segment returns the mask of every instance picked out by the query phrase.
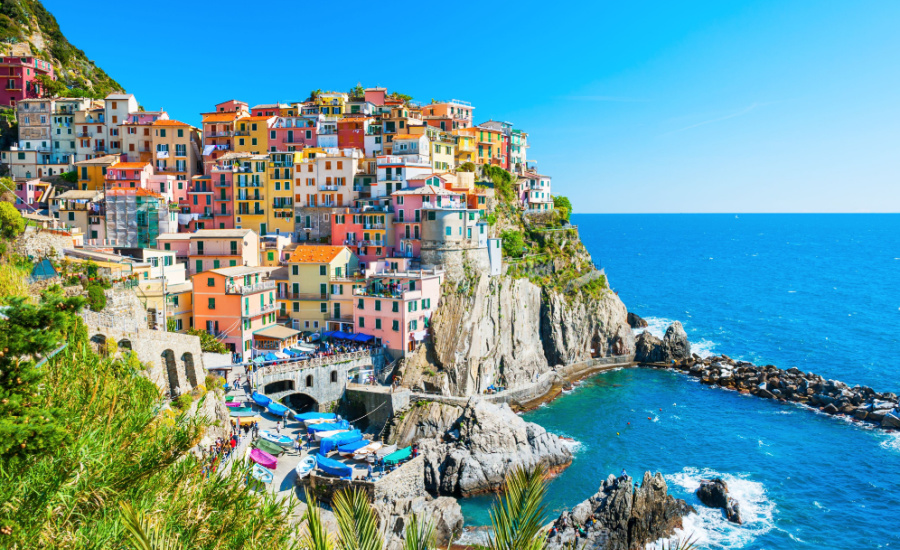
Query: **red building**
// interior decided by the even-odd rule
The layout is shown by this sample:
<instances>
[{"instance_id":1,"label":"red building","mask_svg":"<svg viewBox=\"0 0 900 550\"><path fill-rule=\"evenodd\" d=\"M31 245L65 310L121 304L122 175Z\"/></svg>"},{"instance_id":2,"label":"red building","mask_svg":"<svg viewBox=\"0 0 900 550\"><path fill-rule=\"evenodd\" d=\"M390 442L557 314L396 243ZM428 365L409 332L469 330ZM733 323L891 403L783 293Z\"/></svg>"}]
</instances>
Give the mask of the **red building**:
<instances>
[{"instance_id":1,"label":"red building","mask_svg":"<svg viewBox=\"0 0 900 550\"><path fill-rule=\"evenodd\" d=\"M17 101L28 98L37 98L41 96L41 84L35 79L40 75L45 75L55 79L53 66L47 62L31 56L25 57L2 57L0 63L0 75L3 79L3 85L0 91L0 104L14 106Z\"/></svg>"},{"instance_id":2,"label":"red building","mask_svg":"<svg viewBox=\"0 0 900 550\"><path fill-rule=\"evenodd\" d=\"M355 148L365 151L365 129L367 117L363 116L355 116L349 115L337 121L338 143L340 149L351 148Z\"/></svg>"}]
</instances>

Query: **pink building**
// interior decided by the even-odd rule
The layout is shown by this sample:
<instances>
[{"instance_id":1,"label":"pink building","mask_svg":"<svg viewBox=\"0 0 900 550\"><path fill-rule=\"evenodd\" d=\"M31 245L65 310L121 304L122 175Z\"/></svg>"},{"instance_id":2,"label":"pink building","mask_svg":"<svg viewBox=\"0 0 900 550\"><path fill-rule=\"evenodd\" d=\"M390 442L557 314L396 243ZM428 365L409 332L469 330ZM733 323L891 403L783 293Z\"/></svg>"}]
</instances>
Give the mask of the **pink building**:
<instances>
[{"instance_id":1,"label":"pink building","mask_svg":"<svg viewBox=\"0 0 900 550\"><path fill-rule=\"evenodd\" d=\"M451 191L436 185L442 181L436 176L429 178L410 180L410 188L392 193L393 207L395 219L394 226L394 244L396 256L418 258L421 250L422 226L421 224L425 209L439 207L443 204L465 204L465 195Z\"/></svg>"},{"instance_id":2,"label":"pink building","mask_svg":"<svg viewBox=\"0 0 900 550\"><path fill-rule=\"evenodd\" d=\"M187 263L190 254L191 240L191 233L162 233L157 238L157 248L163 250L170 251L174 251L176 256L176 261Z\"/></svg>"},{"instance_id":3,"label":"pink building","mask_svg":"<svg viewBox=\"0 0 900 550\"><path fill-rule=\"evenodd\" d=\"M416 345L427 336L427 328L431 317L438 304L441 294L441 285L444 276L442 270L422 270L418 271L388 271L370 274L365 287L354 289L354 322L357 332L375 336L396 358L414 350Z\"/></svg>"},{"instance_id":4,"label":"pink building","mask_svg":"<svg viewBox=\"0 0 900 550\"><path fill-rule=\"evenodd\" d=\"M279 117L273 127L269 129L269 138L268 143L270 151L298 151L306 147L315 147L317 143L317 118L295 116L289 117Z\"/></svg>"},{"instance_id":5,"label":"pink building","mask_svg":"<svg viewBox=\"0 0 900 550\"><path fill-rule=\"evenodd\" d=\"M45 75L56 80L52 64L31 56L24 57L0 57L0 76L3 80L3 85L0 89L0 105L15 106L16 102L28 98L39 98L42 94L41 84L35 79L40 75Z\"/></svg>"},{"instance_id":6,"label":"pink building","mask_svg":"<svg viewBox=\"0 0 900 550\"><path fill-rule=\"evenodd\" d=\"M369 88L365 89L364 93L364 97L365 101L377 106L381 106L385 105L387 89L385 88L375 87L377 88Z\"/></svg>"},{"instance_id":7,"label":"pink building","mask_svg":"<svg viewBox=\"0 0 900 550\"><path fill-rule=\"evenodd\" d=\"M194 176L189 184L185 198L178 201L181 213L179 217L179 226L188 232L192 232L198 229L214 229L213 216L213 186L210 176Z\"/></svg>"},{"instance_id":8,"label":"pink building","mask_svg":"<svg viewBox=\"0 0 900 550\"><path fill-rule=\"evenodd\" d=\"M356 207L338 209L331 215L331 245L336 246L342 245L349 247L359 258L361 266L367 266L373 262L394 256L394 215L388 199L356 199Z\"/></svg>"}]
</instances>

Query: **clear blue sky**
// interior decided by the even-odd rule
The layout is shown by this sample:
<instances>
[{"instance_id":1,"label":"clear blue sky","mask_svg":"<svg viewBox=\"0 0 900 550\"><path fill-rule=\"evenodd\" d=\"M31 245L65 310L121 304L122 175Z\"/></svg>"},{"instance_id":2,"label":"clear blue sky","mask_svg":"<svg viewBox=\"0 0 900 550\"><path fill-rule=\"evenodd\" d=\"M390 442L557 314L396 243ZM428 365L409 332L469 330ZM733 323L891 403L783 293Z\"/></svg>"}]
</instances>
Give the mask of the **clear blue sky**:
<instances>
[{"instance_id":1,"label":"clear blue sky","mask_svg":"<svg viewBox=\"0 0 900 550\"><path fill-rule=\"evenodd\" d=\"M303 100L312 88L346 91L357 83L386 86L421 100L459 98L474 103L477 122L490 118L510 121L530 133L529 157L537 160L540 171L553 176L554 193L568 195L578 212L900 212L900 1L695 1L546 3L542 2L448 2L393 5L365 2L310 4L271 0L206 2L158 0L150 4L139 2L44 0L68 38L135 95L147 109L165 108L175 118L199 125L199 113L230 97L255 103Z\"/></svg>"}]
</instances>

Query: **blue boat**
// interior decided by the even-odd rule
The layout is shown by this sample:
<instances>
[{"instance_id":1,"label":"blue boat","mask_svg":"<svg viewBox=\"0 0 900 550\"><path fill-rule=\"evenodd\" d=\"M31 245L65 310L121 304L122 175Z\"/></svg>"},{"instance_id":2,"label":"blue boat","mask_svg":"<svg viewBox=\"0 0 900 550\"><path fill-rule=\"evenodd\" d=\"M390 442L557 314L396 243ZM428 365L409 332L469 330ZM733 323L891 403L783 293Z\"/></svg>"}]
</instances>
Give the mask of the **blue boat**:
<instances>
[{"instance_id":1,"label":"blue boat","mask_svg":"<svg viewBox=\"0 0 900 550\"><path fill-rule=\"evenodd\" d=\"M290 410L285 406L275 402L271 402L267 407L269 412L275 415L282 416Z\"/></svg>"},{"instance_id":2,"label":"blue boat","mask_svg":"<svg viewBox=\"0 0 900 550\"><path fill-rule=\"evenodd\" d=\"M271 399L266 396L261 394L257 392L252 392L251 399L258 405L262 407L266 407L271 403Z\"/></svg>"},{"instance_id":3,"label":"blue boat","mask_svg":"<svg viewBox=\"0 0 900 550\"><path fill-rule=\"evenodd\" d=\"M340 445L344 444L357 442L362 439L362 434L358 429L350 431L339 433L330 437L324 438L320 441L320 445L319 454L326 455L332 451L337 450Z\"/></svg>"},{"instance_id":4,"label":"blue boat","mask_svg":"<svg viewBox=\"0 0 900 550\"><path fill-rule=\"evenodd\" d=\"M295 415L295 418L300 421L311 420L326 419L331 420L336 419L336 413L330 413L308 412L306 413L302 413Z\"/></svg>"},{"instance_id":5,"label":"blue boat","mask_svg":"<svg viewBox=\"0 0 900 550\"><path fill-rule=\"evenodd\" d=\"M312 433L328 431L341 430L345 430L349 429L349 424L345 419L344 421L329 423L322 423L313 425L308 427L308 431Z\"/></svg>"},{"instance_id":6,"label":"blue boat","mask_svg":"<svg viewBox=\"0 0 900 550\"><path fill-rule=\"evenodd\" d=\"M342 456L352 455L358 450L368 446L373 442L365 439L361 439L351 443L345 443L338 446L338 451Z\"/></svg>"},{"instance_id":7,"label":"blue boat","mask_svg":"<svg viewBox=\"0 0 900 550\"><path fill-rule=\"evenodd\" d=\"M258 464L254 464L251 473L252 477L257 480L267 484L272 482L274 478L274 472Z\"/></svg>"},{"instance_id":8,"label":"blue boat","mask_svg":"<svg viewBox=\"0 0 900 550\"><path fill-rule=\"evenodd\" d=\"M320 454L316 454L316 464L318 469L325 473L343 478L352 478L353 472L353 468L342 463L336 460L330 459Z\"/></svg>"}]
</instances>

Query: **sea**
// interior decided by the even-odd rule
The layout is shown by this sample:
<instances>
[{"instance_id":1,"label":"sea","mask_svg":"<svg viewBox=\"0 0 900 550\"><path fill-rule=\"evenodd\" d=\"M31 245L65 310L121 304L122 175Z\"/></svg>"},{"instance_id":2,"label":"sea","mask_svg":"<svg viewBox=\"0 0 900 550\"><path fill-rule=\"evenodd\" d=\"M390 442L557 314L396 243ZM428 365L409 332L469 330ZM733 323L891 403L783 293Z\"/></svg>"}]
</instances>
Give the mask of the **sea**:
<instances>
[{"instance_id":1,"label":"sea","mask_svg":"<svg viewBox=\"0 0 900 550\"><path fill-rule=\"evenodd\" d=\"M551 431L574 439L574 463L548 485L547 518L590 497L608 475L625 472L638 479L647 471L663 473L671 493L697 507L676 536L694 541L699 548L860 549L900 547L900 432L888 433L793 404L783 404L702 385L683 374L649 369L624 369L593 376L553 402L523 415ZM573 215L584 243L628 309L648 320L648 330L660 337L672 320L682 321L692 343L692 350L700 355L725 354L733 358L786 368L796 367L851 384L869 385L877 391L900 392L900 215L689 214L685 215ZM744 513L744 525L727 523L721 511L703 507L693 493L703 478L722 477ZM461 501L468 525L488 525L492 495Z\"/></svg>"}]
</instances>

